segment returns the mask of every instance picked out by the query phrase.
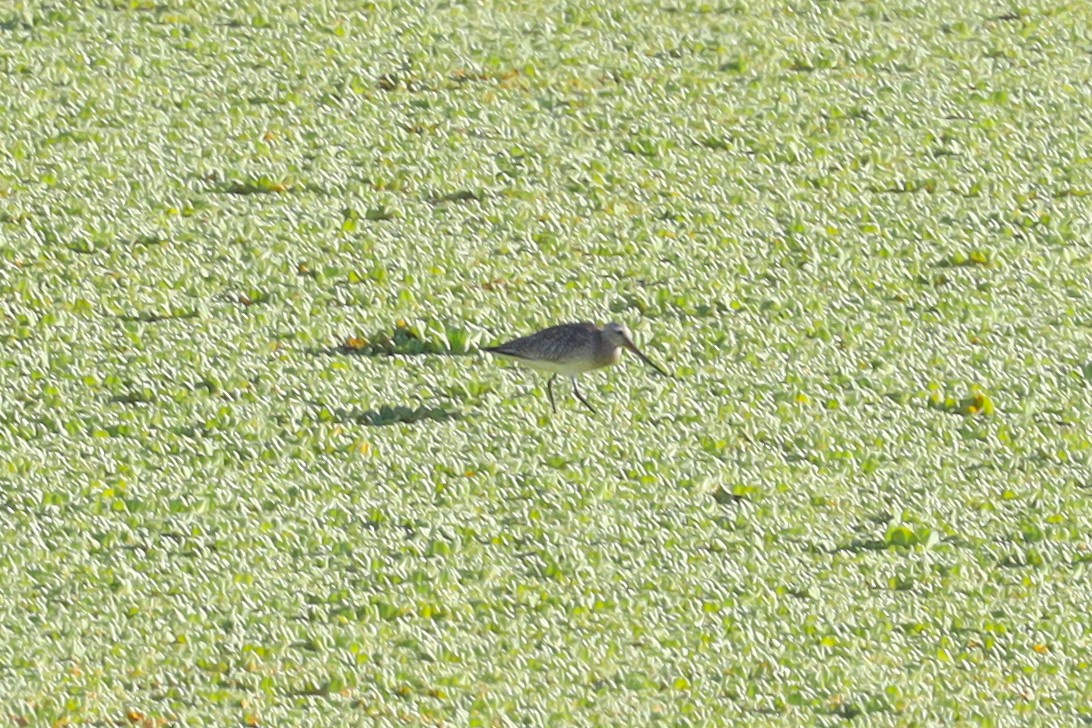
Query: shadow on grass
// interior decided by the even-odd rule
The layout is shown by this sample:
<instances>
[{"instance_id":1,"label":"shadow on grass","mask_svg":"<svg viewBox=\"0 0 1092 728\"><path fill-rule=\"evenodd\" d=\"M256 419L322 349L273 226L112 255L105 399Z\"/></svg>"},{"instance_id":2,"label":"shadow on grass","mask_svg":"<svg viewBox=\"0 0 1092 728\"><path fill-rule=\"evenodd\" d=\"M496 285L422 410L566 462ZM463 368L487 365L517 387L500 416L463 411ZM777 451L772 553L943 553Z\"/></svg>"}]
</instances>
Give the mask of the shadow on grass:
<instances>
[{"instance_id":1,"label":"shadow on grass","mask_svg":"<svg viewBox=\"0 0 1092 728\"><path fill-rule=\"evenodd\" d=\"M141 392L128 392L111 396L106 400L110 404L137 405L155 404L155 400L154 396L146 390Z\"/></svg>"},{"instance_id":2,"label":"shadow on grass","mask_svg":"<svg viewBox=\"0 0 1092 728\"><path fill-rule=\"evenodd\" d=\"M747 495L730 491L718 486L712 494L713 499L719 504L724 505L730 505L742 502L746 502L749 500Z\"/></svg>"},{"instance_id":3,"label":"shadow on grass","mask_svg":"<svg viewBox=\"0 0 1092 728\"><path fill-rule=\"evenodd\" d=\"M481 193L469 190L460 190L442 194L437 192L429 195L427 199L430 204L437 206L449 203L479 202L484 198Z\"/></svg>"},{"instance_id":4,"label":"shadow on grass","mask_svg":"<svg viewBox=\"0 0 1092 728\"><path fill-rule=\"evenodd\" d=\"M307 349L308 353L318 356L364 356L368 357L401 355L406 356L435 355L456 356L470 355L472 351L467 333L460 329L450 329L447 333L447 342L443 343L426 339L406 326L397 326L392 330L378 331L362 337L351 336L337 346Z\"/></svg>"},{"instance_id":5,"label":"shadow on grass","mask_svg":"<svg viewBox=\"0 0 1092 728\"><path fill-rule=\"evenodd\" d=\"M325 192L321 187L291 179L275 179L263 176L254 178L238 179L226 181L216 186L213 191L220 193L243 196L254 195L272 195L292 193L301 191L316 192Z\"/></svg>"},{"instance_id":6,"label":"shadow on grass","mask_svg":"<svg viewBox=\"0 0 1092 728\"><path fill-rule=\"evenodd\" d=\"M420 405L414 408L403 405L383 405L373 409L363 410L336 407L330 408L318 402L311 403L320 409L318 417L320 421L330 421L342 423L379 427L397 424L411 424L424 421L443 422L461 419L461 415L457 412L437 406L431 407Z\"/></svg>"},{"instance_id":7,"label":"shadow on grass","mask_svg":"<svg viewBox=\"0 0 1092 728\"><path fill-rule=\"evenodd\" d=\"M144 312L133 314L125 314L117 316L119 320L131 323L158 323L163 321L193 319L197 318L198 314L196 310L188 309L167 313Z\"/></svg>"},{"instance_id":8,"label":"shadow on grass","mask_svg":"<svg viewBox=\"0 0 1092 728\"><path fill-rule=\"evenodd\" d=\"M831 553L848 552L853 553L859 553L867 551L883 551L891 547L891 544L881 539L854 539L847 543L840 544L828 551Z\"/></svg>"}]
</instances>

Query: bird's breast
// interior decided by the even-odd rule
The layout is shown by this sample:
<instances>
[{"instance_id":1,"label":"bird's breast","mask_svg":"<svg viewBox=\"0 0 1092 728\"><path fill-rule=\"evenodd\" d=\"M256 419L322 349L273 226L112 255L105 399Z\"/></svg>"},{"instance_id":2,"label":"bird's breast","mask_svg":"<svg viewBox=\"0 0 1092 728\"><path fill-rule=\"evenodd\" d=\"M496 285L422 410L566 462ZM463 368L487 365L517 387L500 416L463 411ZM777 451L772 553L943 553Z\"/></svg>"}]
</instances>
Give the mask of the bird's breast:
<instances>
[{"instance_id":1,"label":"bird's breast","mask_svg":"<svg viewBox=\"0 0 1092 728\"><path fill-rule=\"evenodd\" d=\"M607 366L615 364L619 361L621 354L621 350L618 346L613 348L601 351L598 357L596 357L595 368Z\"/></svg>"}]
</instances>

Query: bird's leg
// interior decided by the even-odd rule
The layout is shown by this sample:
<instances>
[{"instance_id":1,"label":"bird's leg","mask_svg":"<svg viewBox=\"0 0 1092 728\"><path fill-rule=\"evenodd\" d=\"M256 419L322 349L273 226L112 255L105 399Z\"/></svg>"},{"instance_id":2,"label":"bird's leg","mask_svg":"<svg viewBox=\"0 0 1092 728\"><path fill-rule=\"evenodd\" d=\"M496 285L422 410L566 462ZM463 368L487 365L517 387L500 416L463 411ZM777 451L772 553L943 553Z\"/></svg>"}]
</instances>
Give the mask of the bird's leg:
<instances>
[{"instance_id":1,"label":"bird's leg","mask_svg":"<svg viewBox=\"0 0 1092 728\"><path fill-rule=\"evenodd\" d=\"M555 403L552 391L552 385L554 380L557 376L556 372L549 378L547 386L549 399L554 413L557 412Z\"/></svg>"},{"instance_id":2,"label":"bird's leg","mask_svg":"<svg viewBox=\"0 0 1092 728\"><path fill-rule=\"evenodd\" d=\"M578 399L594 413L596 413L595 409L585 398L580 391L578 385L576 377L572 377L572 380L574 389L574 393L577 399Z\"/></svg>"}]
</instances>

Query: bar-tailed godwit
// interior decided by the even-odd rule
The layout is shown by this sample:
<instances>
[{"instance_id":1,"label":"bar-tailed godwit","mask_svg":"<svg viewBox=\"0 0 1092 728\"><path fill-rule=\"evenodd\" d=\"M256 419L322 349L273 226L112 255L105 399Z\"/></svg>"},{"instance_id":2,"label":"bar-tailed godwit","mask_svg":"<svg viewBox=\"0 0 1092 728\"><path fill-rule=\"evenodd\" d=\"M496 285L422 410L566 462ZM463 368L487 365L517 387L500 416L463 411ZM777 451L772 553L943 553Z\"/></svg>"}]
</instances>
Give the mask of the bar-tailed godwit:
<instances>
[{"instance_id":1,"label":"bar-tailed godwit","mask_svg":"<svg viewBox=\"0 0 1092 728\"><path fill-rule=\"evenodd\" d=\"M603 327L587 322L557 325L483 350L512 360L531 368L551 373L547 388L552 409L557 412L551 385L559 374L572 378L575 397L592 411L596 411L580 392L576 378L579 374L616 363L619 359L623 347L631 351L660 374L670 377L668 373L643 354L634 343L629 329L623 324L612 322Z\"/></svg>"}]
</instances>

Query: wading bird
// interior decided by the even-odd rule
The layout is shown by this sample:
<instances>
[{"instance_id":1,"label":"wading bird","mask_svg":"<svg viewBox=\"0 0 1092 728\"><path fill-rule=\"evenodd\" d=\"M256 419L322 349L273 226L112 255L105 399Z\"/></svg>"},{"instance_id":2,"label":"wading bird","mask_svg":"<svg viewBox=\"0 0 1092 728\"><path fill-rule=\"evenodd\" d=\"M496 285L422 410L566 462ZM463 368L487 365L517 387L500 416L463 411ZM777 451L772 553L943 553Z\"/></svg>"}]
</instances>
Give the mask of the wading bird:
<instances>
[{"instance_id":1,"label":"wading bird","mask_svg":"<svg viewBox=\"0 0 1092 728\"><path fill-rule=\"evenodd\" d=\"M546 386L553 411L557 411L551 385L559 374L572 378L574 395L593 412L597 411L580 392L576 377L585 372L614 364L619 360L622 348L628 349L663 376L671 376L641 352L634 343L629 329L623 324L612 322L603 327L587 322L558 325L482 350L517 362L525 366L552 374Z\"/></svg>"}]
</instances>

